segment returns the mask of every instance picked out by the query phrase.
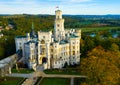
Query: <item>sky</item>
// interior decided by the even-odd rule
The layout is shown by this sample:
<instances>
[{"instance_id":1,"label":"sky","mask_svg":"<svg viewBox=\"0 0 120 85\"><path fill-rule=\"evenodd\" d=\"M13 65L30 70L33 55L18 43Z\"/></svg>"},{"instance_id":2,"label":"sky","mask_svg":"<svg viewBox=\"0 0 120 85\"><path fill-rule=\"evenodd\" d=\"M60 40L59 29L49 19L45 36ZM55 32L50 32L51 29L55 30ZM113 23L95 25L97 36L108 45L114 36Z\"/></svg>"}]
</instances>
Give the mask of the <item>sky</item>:
<instances>
[{"instance_id":1,"label":"sky","mask_svg":"<svg viewBox=\"0 0 120 85\"><path fill-rule=\"evenodd\" d=\"M56 10L57 10L56 6L57 7L58 5L59 9L63 11L63 14L80 15L84 15L82 14L87 15L85 14L90 15L96 15L113 14L120 14L120 0L0 0L0 14L24 14L22 13L27 14L49 14L53 15L55 11Z\"/></svg>"}]
</instances>

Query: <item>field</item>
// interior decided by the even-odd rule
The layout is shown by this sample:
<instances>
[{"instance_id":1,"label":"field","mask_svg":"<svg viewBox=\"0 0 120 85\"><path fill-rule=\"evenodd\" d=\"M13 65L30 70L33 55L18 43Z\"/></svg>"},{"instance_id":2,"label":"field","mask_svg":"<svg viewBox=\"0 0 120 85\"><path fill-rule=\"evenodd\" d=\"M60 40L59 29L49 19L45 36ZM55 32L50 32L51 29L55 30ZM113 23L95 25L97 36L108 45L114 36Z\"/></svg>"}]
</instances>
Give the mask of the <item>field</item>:
<instances>
[{"instance_id":1,"label":"field","mask_svg":"<svg viewBox=\"0 0 120 85\"><path fill-rule=\"evenodd\" d=\"M40 84L41 85L70 85L70 80L72 79L68 78L44 78ZM87 80L83 78L74 78L74 85L80 85L86 83Z\"/></svg>"},{"instance_id":2,"label":"field","mask_svg":"<svg viewBox=\"0 0 120 85\"><path fill-rule=\"evenodd\" d=\"M0 77L0 85L19 85L21 82L22 80L23 82L24 78L12 77Z\"/></svg>"},{"instance_id":3,"label":"field","mask_svg":"<svg viewBox=\"0 0 120 85\"><path fill-rule=\"evenodd\" d=\"M120 27L96 27L92 28L81 28L82 32L96 32L106 30L115 30L120 29Z\"/></svg>"},{"instance_id":4,"label":"field","mask_svg":"<svg viewBox=\"0 0 120 85\"><path fill-rule=\"evenodd\" d=\"M70 79L64 78L44 78L41 83L40 85L70 85Z\"/></svg>"},{"instance_id":5,"label":"field","mask_svg":"<svg viewBox=\"0 0 120 85\"><path fill-rule=\"evenodd\" d=\"M35 72L32 70L21 68L20 67L17 71L14 67L12 70L12 73L28 73Z\"/></svg>"}]
</instances>

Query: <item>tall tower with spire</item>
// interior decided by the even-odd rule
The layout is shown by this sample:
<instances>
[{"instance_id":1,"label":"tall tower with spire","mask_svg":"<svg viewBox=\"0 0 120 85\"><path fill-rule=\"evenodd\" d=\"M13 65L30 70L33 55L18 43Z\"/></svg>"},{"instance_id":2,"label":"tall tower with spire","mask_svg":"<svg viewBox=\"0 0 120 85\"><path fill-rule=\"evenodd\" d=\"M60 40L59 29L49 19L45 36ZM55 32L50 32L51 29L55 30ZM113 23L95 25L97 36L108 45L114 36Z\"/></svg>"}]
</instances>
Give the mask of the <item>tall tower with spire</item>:
<instances>
[{"instance_id":1,"label":"tall tower with spire","mask_svg":"<svg viewBox=\"0 0 120 85\"><path fill-rule=\"evenodd\" d=\"M56 16L54 26L54 30L55 40L59 41L60 40L64 39L65 35L64 26L64 19L62 17L62 11L58 9L58 10L55 11Z\"/></svg>"},{"instance_id":2,"label":"tall tower with spire","mask_svg":"<svg viewBox=\"0 0 120 85\"><path fill-rule=\"evenodd\" d=\"M34 29L34 23L32 21L32 28L30 33L30 37L35 38L33 37L37 37L36 36Z\"/></svg>"}]
</instances>

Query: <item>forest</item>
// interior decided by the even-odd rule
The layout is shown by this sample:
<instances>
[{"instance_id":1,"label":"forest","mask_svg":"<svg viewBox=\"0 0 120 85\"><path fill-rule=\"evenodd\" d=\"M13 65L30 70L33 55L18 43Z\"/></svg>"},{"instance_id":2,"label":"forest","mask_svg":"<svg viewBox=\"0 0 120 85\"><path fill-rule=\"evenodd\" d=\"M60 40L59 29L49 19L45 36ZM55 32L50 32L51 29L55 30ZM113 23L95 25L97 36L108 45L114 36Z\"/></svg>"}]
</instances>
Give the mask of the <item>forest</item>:
<instances>
[{"instance_id":1,"label":"forest","mask_svg":"<svg viewBox=\"0 0 120 85\"><path fill-rule=\"evenodd\" d=\"M81 61L79 66L76 67L80 69L81 74L88 76L88 78L80 84L83 85L119 85L120 83L120 16L116 15L112 16L112 15L105 16L89 15L64 15L63 17L65 20L65 28L68 29L74 28L77 29L81 29L82 33L81 38L82 36L81 43ZM2 33L4 36L0 38L0 59L2 59L11 55L15 53L15 43L14 39L16 36L23 35L27 35L25 34L31 31L31 26L33 21L34 25L34 28L36 33L41 30L43 31L47 31L52 30L53 32L54 24L54 18L56 18L52 15L32 15L24 14L22 15L11 15L3 16L5 15L0 16L0 25L4 30L3 29L0 33ZM10 24L14 27L13 28L8 30L4 28ZM117 37L116 38L112 37L113 33L118 33ZM90 36L90 34L93 34L94 32L95 36Z\"/></svg>"}]
</instances>

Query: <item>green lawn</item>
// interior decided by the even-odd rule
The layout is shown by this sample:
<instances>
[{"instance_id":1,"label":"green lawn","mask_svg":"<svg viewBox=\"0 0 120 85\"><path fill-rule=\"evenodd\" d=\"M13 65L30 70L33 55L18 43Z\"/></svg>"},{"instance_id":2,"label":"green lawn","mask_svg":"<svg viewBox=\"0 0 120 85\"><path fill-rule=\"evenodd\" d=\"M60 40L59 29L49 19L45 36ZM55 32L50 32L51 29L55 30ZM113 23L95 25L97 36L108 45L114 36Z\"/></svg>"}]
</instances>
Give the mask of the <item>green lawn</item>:
<instances>
[{"instance_id":1,"label":"green lawn","mask_svg":"<svg viewBox=\"0 0 120 85\"><path fill-rule=\"evenodd\" d=\"M70 79L66 78L44 78L40 84L41 85L70 85Z\"/></svg>"},{"instance_id":2,"label":"green lawn","mask_svg":"<svg viewBox=\"0 0 120 85\"><path fill-rule=\"evenodd\" d=\"M45 70L43 71L47 74L64 74L68 75L66 74L71 75L80 75L81 74L79 69L65 69L67 70L63 69L65 70L61 69L62 70L58 69L54 69L50 70Z\"/></svg>"},{"instance_id":3,"label":"green lawn","mask_svg":"<svg viewBox=\"0 0 120 85\"><path fill-rule=\"evenodd\" d=\"M12 70L12 73L28 73L35 72L32 70L21 68L18 70L17 71L14 67Z\"/></svg>"},{"instance_id":4,"label":"green lawn","mask_svg":"<svg viewBox=\"0 0 120 85\"><path fill-rule=\"evenodd\" d=\"M23 81L24 78L12 77L0 77L0 85L17 85L22 81Z\"/></svg>"}]
</instances>

